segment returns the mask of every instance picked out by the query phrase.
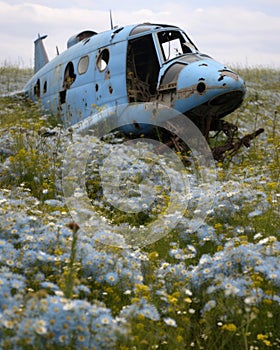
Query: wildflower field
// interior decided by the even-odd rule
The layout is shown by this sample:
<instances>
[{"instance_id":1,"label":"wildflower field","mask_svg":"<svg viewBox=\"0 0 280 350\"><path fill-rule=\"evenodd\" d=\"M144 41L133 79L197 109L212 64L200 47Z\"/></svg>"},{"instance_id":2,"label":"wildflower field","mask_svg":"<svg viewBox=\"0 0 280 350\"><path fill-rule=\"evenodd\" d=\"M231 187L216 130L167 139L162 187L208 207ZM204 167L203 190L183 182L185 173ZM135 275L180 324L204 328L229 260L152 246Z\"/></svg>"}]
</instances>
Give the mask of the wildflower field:
<instances>
[{"instance_id":1,"label":"wildflower field","mask_svg":"<svg viewBox=\"0 0 280 350\"><path fill-rule=\"evenodd\" d=\"M102 226L92 224L91 230L83 231L73 219L66 204L61 180L66 149L74 142L71 130L64 130L58 122L31 102L7 96L0 99L0 350L70 349L123 350L169 349L241 350L280 349L280 93L280 71L262 68L238 69L247 84L247 96L242 106L225 120L238 124L240 136L262 127L266 131L253 141L250 148L243 148L234 156L215 163L216 177L204 192L212 202L201 225L194 230L188 230L185 224L192 209L192 197L184 219L164 237L142 247L123 244L108 245L101 242L112 239L114 232L102 231ZM151 222L159 212L155 207L153 213L147 211L126 215L110 206L104 198L98 177L95 171L87 183L87 190L98 215L116 225L125 225L125 220L130 223L124 227L145 226L146 221ZM6 66L0 69L0 95L21 89L32 71ZM96 140L95 156L115 145ZM159 189L162 200L160 208L164 208L167 200ZM89 163L96 168L96 160L93 156ZM159 188L165 180L160 176ZM120 235L115 235L114 241L121 239Z\"/></svg>"}]
</instances>

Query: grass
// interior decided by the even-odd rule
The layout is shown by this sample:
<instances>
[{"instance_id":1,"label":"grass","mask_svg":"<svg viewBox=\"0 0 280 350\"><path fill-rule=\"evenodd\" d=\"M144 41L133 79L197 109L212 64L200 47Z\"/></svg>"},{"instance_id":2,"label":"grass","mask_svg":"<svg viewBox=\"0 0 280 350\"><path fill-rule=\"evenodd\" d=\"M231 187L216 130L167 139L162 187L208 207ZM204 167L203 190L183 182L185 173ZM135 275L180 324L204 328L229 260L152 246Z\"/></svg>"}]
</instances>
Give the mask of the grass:
<instances>
[{"instance_id":1,"label":"grass","mask_svg":"<svg viewBox=\"0 0 280 350\"><path fill-rule=\"evenodd\" d=\"M66 206L61 179L66 150L73 142L73 135L57 126L37 105L10 97L1 98L0 145L0 329L0 348L29 350L38 349L168 349L245 350L280 349L280 269L280 205L279 156L280 104L279 71L261 68L237 69L248 85L246 100L227 120L238 124L241 136L263 126L265 132L253 141L250 148L244 148L236 155L216 164L217 179L214 203L202 225L194 231L188 231L185 225L192 213L192 202L184 220L166 236L142 248L104 245L100 241L109 239L113 233L105 230L93 221L86 232L77 225L70 214L73 209ZM3 93L22 88L27 75L32 72L7 66L1 68L1 89ZM124 224L125 217L107 204L100 194L99 214L113 224ZM127 218L131 225L143 225L154 217L146 214ZM97 154L112 148L97 141L94 145ZM53 136L45 137L50 130Z\"/></svg>"},{"instance_id":2,"label":"grass","mask_svg":"<svg viewBox=\"0 0 280 350\"><path fill-rule=\"evenodd\" d=\"M6 64L1 67L0 68L0 94L6 93L10 93L21 90L28 79L32 76L33 70L31 69L25 68L27 69L20 68L16 65L12 66L8 64Z\"/></svg>"}]
</instances>

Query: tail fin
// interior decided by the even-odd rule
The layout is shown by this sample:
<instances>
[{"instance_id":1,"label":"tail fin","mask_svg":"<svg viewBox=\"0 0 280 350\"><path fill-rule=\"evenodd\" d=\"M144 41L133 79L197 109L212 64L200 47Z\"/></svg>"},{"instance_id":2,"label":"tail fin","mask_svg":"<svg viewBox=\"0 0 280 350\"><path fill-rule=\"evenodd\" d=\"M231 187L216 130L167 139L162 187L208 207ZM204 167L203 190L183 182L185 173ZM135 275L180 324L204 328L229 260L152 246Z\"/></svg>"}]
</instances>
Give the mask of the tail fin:
<instances>
[{"instance_id":1,"label":"tail fin","mask_svg":"<svg viewBox=\"0 0 280 350\"><path fill-rule=\"evenodd\" d=\"M49 62L48 56L45 49L43 42L43 38L44 40L47 36L48 35L41 36L38 33L38 37L34 42L35 46L34 63L34 73L35 73L40 70L43 66Z\"/></svg>"}]
</instances>

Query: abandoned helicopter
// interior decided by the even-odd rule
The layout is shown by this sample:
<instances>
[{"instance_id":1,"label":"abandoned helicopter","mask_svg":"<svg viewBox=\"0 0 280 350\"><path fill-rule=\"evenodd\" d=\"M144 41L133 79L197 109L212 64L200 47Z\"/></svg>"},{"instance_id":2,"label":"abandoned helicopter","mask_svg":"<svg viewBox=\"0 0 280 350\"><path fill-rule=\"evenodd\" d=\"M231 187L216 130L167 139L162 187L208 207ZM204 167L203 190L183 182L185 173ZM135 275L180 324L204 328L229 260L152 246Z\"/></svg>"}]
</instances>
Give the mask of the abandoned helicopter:
<instances>
[{"instance_id":1,"label":"abandoned helicopter","mask_svg":"<svg viewBox=\"0 0 280 350\"><path fill-rule=\"evenodd\" d=\"M35 73L24 88L25 93L34 101L40 100L44 108L59 116L65 127L71 126L97 113L102 106L111 107L123 104L129 104L143 102L157 102L176 110L191 119L199 128L207 139L210 130L223 131L232 139L227 143L226 150L234 149L233 132L237 128L221 119L241 106L245 93L245 84L241 77L230 69L219 63L206 54L200 52L184 31L173 25L143 23L121 27L115 27L110 30L99 33L89 30L83 31L71 37L67 43L67 49L49 62L43 42L46 36L39 36L35 41ZM147 127L147 120L142 120L140 114L131 121L129 131L137 134L145 132ZM256 133L249 135L249 139L254 138Z\"/></svg>"}]
</instances>

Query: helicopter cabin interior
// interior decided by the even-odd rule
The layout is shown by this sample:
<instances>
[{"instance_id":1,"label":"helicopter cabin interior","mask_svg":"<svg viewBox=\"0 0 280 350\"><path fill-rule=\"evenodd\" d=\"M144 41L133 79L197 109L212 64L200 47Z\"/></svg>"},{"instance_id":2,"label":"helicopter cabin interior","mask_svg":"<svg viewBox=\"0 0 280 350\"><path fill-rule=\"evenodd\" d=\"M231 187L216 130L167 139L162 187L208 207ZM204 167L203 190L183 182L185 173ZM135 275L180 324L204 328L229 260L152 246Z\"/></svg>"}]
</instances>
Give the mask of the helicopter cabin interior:
<instances>
[{"instance_id":1,"label":"helicopter cabin interior","mask_svg":"<svg viewBox=\"0 0 280 350\"><path fill-rule=\"evenodd\" d=\"M184 38L181 32L177 30L168 30L157 32L157 42L160 48L159 50L161 59L159 57L155 46L155 42L152 34L149 34L129 40L128 44L127 59L127 84L128 98L129 102L148 102L155 95L158 83L159 73L162 63L183 54L192 52L190 46L192 46L190 42L188 42L187 38Z\"/></svg>"},{"instance_id":2,"label":"helicopter cabin interior","mask_svg":"<svg viewBox=\"0 0 280 350\"><path fill-rule=\"evenodd\" d=\"M151 34L133 39L128 42L127 67L127 89L129 102L142 102L149 101L151 96L155 94L160 67L158 58L153 39L152 34Z\"/></svg>"}]
</instances>

